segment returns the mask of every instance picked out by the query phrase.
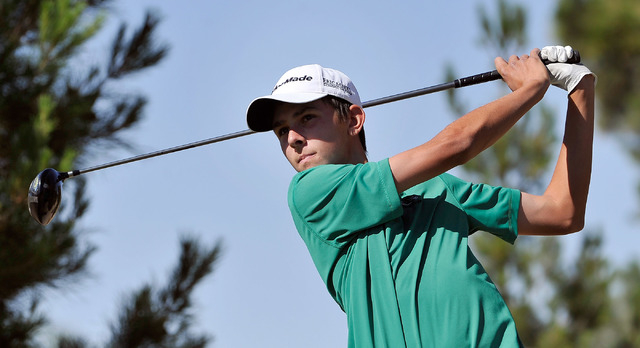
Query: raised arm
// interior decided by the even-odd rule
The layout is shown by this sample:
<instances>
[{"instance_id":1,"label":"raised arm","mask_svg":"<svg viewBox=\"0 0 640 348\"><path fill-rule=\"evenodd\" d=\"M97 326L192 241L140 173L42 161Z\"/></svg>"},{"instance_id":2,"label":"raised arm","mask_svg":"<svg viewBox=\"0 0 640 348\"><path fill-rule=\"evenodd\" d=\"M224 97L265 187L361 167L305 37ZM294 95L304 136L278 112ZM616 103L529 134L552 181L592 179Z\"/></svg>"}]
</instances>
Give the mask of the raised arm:
<instances>
[{"instance_id":1,"label":"raised arm","mask_svg":"<svg viewBox=\"0 0 640 348\"><path fill-rule=\"evenodd\" d=\"M474 110L453 122L428 142L415 148L401 153L390 158L389 162L396 184L397 191L401 192L415 185L434 177L468 161L493 144L502 136L532 107L543 97L550 83L548 71L539 58L540 49L533 49L530 56L524 55L520 57L512 56L507 63L503 58L496 58L495 64L497 69L511 89L512 93Z\"/></svg>"},{"instance_id":2,"label":"raised arm","mask_svg":"<svg viewBox=\"0 0 640 348\"><path fill-rule=\"evenodd\" d=\"M556 235L577 232L583 228L587 198L590 181L594 124L594 106L595 76L586 74L580 81L573 91L569 94L564 139L556 166L550 183L543 195L537 196L526 193L522 193L518 223L519 235Z\"/></svg>"}]
</instances>

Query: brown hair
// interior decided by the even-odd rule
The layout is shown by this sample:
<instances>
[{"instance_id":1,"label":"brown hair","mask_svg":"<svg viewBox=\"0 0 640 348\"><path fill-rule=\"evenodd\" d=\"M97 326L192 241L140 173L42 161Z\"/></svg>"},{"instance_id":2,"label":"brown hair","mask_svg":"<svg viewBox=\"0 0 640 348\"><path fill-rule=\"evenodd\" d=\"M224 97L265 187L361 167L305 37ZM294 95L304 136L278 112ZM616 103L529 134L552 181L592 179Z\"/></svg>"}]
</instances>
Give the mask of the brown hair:
<instances>
[{"instance_id":1,"label":"brown hair","mask_svg":"<svg viewBox=\"0 0 640 348\"><path fill-rule=\"evenodd\" d=\"M333 107L338 113L339 119L344 122L348 121L350 111L349 109L352 103L340 98L333 96L328 96L322 98L323 102L324 102ZM364 126L359 133L359 138L362 146L365 152L367 152Z\"/></svg>"}]
</instances>

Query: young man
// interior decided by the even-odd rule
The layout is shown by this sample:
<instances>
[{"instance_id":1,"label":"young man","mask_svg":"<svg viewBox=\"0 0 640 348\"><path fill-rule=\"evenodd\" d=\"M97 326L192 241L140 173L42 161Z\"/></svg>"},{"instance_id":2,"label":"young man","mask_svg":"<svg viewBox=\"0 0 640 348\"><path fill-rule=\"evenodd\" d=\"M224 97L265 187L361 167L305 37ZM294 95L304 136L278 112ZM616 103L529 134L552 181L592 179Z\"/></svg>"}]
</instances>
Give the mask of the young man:
<instances>
[{"instance_id":1,"label":"young man","mask_svg":"<svg viewBox=\"0 0 640 348\"><path fill-rule=\"evenodd\" d=\"M284 154L298 173L290 185L288 200L294 221L330 294L347 314L350 347L521 347L513 319L500 294L467 245L469 234L477 230L487 231L513 244L518 234L557 235L582 230L590 176L593 129L595 77L585 66L556 63L545 67L539 57L540 50L534 48L529 55L495 59L496 67L512 92L461 117L422 145L378 162L368 162L363 133L365 115L355 86L343 73L315 65L298 67L285 73L277 83L271 95L254 100L248 108L247 119L250 128L256 131L274 131ZM444 172L469 160L494 143L543 97L551 82L569 92L564 140L552 179L543 195L533 195L513 189L466 183ZM566 61L571 47L552 46L543 48L542 55L552 61Z\"/></svg>"}]
</instances>

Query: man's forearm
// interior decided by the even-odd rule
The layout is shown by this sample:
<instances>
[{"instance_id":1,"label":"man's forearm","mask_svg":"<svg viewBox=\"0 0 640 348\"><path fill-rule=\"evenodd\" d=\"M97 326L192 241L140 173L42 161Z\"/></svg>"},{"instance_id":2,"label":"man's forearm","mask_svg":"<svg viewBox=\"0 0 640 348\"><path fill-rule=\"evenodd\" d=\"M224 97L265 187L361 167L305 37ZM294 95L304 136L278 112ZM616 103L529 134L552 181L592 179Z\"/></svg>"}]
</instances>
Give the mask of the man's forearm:
<instances>
[{"instance_id":1,"label":"man's forearm","mask_svg":"<svg viewBox=\"0 0 640 348\"><path fill-rule=\"evenodd\" d=\"M518 222L519 234L546 235L556 235L576 232L582 229L584 225L585 212L591 174L594 125L594 77L590 75L584 77L573 92L569 95L564 137L557 163L550 183L545 192L542 196L535 196L523 192Z\"/></svg>"},{"instance_id":2,"label":"man's forearm","mask_svg":"<svg viewBox=\"0 0 640 348\"><path fill-rule=\"evenodd\" d=\"M571 210L572 230L580 230L583 226L591 174L594 125L594 77L590 75L584 77L577 87L569 96L564 138L562 148L552 180L547 191L562 201L566 208Z\"/></svg>"},{"instance_id":3,"label":"man's forearm","mask_svg":"<svg viewBox=\"0 0 640 348\"><path fill-rule=\"evenodd\" d=\"M549 85L549 78L548 71L539 58L539 49L533 49L530 56L511 56L508 62L501 58L496 58L496 68L513 92L506 96L473 111L455 121L425 144L399 154L390 158L389 162L396 184L397 192L402 192L408 188L425 181L469 160L491 145L516 123L520 117L524 114L543 97Z\"/></svg>"},{"instance_id":4,"label":"man's forearm","mask_svg":"<svg viewBox=\"0 0 640 348\"><path fill-rule=\"evenodd\" d=\"M526 112L542 98L546 89L538 86L528 86L511 93L501 98L472 111L450 124L427 143L392 157L389 162L396 181L396 185L399 192L438 175L456 166L465 163L493 144L511 128Z\"/></svg>"}]
</instances>

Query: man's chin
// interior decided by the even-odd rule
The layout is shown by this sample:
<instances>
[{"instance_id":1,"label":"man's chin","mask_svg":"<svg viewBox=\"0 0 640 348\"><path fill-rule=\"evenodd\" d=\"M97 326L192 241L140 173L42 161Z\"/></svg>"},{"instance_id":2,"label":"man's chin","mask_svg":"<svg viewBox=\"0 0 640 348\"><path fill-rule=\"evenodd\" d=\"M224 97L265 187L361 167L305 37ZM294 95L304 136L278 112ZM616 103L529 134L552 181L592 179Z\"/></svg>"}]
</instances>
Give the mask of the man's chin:
<instances>
[{"instance_id":1,"label":"man's chin","mask_svg":"<svg viewBox=\"0 0 640 348\"><path fill-rule=\"evenodd\" d=\"M294 170L295 168L297 172L301 172L312 168L318 166L322 164L323 163L317 163L313 161L304 161L306 162L298 163L295 167L294 165Z\"/></svg>"}]
</instances>

